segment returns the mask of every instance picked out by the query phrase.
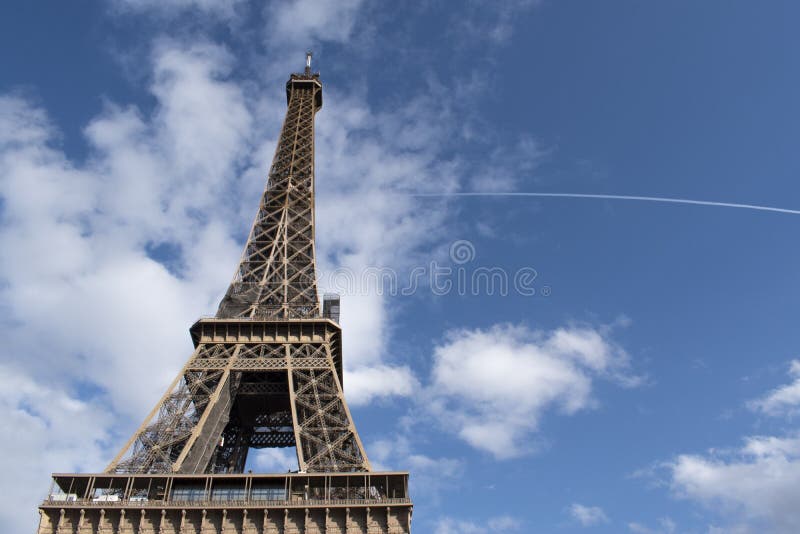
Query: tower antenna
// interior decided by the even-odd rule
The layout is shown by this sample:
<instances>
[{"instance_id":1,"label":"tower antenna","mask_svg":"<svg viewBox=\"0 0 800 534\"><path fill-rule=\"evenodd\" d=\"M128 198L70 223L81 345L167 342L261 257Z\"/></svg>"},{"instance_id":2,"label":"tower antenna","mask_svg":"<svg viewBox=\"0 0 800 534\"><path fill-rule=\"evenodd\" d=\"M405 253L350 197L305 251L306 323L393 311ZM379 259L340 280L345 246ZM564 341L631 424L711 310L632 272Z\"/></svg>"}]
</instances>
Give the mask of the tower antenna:
<instances>
[{"instance_id":1,"label":"tower antenna","mask_svg":"<svg viewBox=\"0 0 800 534\"><path fill-rule=\"evenodd\" d=\"M311 51L310 49L306 51L306 62L305 73L308 75L312 74L311 73L311 62L313 54L312 49Z\"/></svg>"}]
</instances>

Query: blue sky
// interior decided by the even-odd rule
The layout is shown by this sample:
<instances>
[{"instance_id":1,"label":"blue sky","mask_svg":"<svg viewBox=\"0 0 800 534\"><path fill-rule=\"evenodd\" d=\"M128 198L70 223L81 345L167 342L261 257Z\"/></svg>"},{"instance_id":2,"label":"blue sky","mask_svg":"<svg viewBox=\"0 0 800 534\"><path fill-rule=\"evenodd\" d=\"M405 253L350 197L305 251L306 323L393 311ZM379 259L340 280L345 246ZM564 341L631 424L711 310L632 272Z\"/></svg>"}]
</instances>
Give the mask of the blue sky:
<instances>
[{"instance_id":1,"label":"blue sky","mask_svg":"<svg viewBox=\"0 0 800 534\"><path fill-rule=\"evenodd\" d=\"M51 471L101 470L149 410L192 350L186 329L200 315L212 314L234 270L264 182L285 108L283 82L311 47L325 86L325 105L317 118L317 244L321 286L335 290L345 272L360 281L370 269L394 274L402 285L418 267L427 273L411 296L357 286L342 290L347 395L368 454L377 467L411 470L415 532L784 533L800 531L800 372L798 215L721 207L594 199L450 195L459 192L547 192L672 197L799 209L800 119L799 5L788 1L434 1L390 5L368 0L218 3L205 0L115 0L106 4L6 2L0 8L0 317L6 333L0 360L3 492L0 520L4 532L30 531ZM476 269L535 270L532 297L511 287L507 295L435 290L427 276L433 263L471 281ZM268 451L252 456L254 469L283 470L292 457Z\"/></svg>"}]
</instances>

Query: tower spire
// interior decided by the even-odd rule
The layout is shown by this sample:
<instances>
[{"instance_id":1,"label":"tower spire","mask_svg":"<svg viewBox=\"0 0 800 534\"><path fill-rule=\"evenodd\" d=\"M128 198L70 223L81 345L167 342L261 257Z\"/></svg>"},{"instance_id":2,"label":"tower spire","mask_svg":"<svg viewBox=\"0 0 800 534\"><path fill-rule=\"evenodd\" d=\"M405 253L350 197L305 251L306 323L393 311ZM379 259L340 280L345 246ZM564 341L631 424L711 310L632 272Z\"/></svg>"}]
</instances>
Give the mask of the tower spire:
<instances>
[{"instance_id":1,"label":"tower spire","mask_svg":"<svg viewBox=\"0 0 800 534\"><path fill-rule=\"evenodd\" d=\"M312 75L311 74L311 64L313 53L310 49L306 51L306 61L305 74L308 76Z\"/></svg>"}]
</instances>

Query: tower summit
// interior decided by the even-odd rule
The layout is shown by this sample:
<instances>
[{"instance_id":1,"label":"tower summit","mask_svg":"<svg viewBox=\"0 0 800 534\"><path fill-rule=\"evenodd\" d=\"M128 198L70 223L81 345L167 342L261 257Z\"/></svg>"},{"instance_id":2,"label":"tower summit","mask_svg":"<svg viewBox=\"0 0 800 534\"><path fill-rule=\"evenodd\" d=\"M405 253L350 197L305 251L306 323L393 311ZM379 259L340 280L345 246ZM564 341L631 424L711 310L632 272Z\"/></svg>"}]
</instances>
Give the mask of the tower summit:
<instances>
[{"instance_id":1,"label":"tower summit","mask_svg":"<svg viewBox=\"0 0 800 534\"><path fill-rule=\"evenodd\" d=\"M214 318L198 320L190 330L195 349L162 398L102 474L55 474L50 494L40 506L39 534L155 534L214 533L239 534L410 533L411 511L407 472L373 472L343 395L342 335L338 320L338 298L327 298L321 310L316 286L314 236L314 116L322 106L322 84L318 74L311 71L311 52L307 53L304 73L291 75L286 85L288 108L259 208L237 269ZM283 474L244 473L249 452L269 448L295 448L300 471Z\"/></svg>"}]
</instances>

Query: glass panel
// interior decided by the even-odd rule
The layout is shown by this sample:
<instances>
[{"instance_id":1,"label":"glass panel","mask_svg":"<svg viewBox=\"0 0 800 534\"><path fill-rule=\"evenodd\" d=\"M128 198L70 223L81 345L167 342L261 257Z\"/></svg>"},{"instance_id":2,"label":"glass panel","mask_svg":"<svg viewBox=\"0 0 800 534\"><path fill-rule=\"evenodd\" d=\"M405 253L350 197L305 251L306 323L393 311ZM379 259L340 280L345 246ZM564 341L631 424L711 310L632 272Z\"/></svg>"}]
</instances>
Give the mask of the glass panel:
<instances>
[{"instance_id":1,"label":"glass panel","mask_svg":"<svg viewBox=\"0 0 800 534\"><path fill-rule=\"evenodd\" d=\"M238 486L217 486L212 489L212 501L224 501L245 500L246 496L245 487L236 485Z\"/></svg>"},{"instance_id":2,"label":"glass panel","mask_svg":"<svg viewBox=\"0 0 800 534\"><path fill-rule=\"evenodd\" d=\"M251 490L251 500L286 500L286 493L284 487L265 487L253 487Z\"/></svg>"},{"instance_id":3,"label":"glass panel","mask_svg":"<svg viewBox=\"0 0 800 534\"><path fill-rule=\"evenodd\" d=\"M172 501L200 501L205 500L205 488L201 486L175 486L172 491Z\"/></svg>"}]
</instances>

